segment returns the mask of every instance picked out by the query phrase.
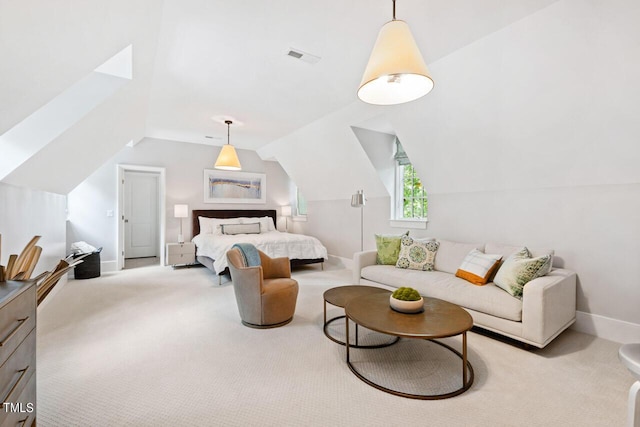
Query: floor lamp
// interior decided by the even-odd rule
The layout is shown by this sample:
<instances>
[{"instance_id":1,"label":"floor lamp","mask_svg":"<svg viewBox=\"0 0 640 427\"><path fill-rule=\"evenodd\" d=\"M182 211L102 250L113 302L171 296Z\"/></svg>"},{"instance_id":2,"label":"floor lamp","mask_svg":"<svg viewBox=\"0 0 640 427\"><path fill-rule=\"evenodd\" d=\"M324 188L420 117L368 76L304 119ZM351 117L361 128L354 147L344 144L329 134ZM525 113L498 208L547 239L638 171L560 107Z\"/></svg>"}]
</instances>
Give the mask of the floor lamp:
<instances>
[{"instance_id":1,"label":"floor lamp","mask_svg":"<svg viewBox=\"0 0 640 427\"><path fill-rule=\"evenodd\" d=\"M352 195L351 200L351 206L355 208L360 208L361 215L360 222L361 228L360 226L361 247L361 251L363 251L363 208L365 204L366 200L364 195L363 190L359 190L354 194Z\"/></svg>"}]
</instances>

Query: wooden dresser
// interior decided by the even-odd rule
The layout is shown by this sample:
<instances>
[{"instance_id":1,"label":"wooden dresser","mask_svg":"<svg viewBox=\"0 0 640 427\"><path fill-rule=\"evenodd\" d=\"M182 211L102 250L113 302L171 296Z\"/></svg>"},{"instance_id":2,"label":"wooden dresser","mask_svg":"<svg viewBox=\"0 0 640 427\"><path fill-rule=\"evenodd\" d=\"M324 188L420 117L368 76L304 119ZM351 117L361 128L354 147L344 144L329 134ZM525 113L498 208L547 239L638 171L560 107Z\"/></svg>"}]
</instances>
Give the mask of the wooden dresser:
<instances>
[{"instance_id":1,"label":"wooden dresser","mask_svg":"<svg viewBox=\"0 0 640 427\"><path fill-rule=\"evenodd\" d=\"M11 426L27 427L34 424L36 415L36 289L35 281L8 281L0 283L0 394L2 398L0 410L0 427Z\"/></svg>"}]
</instances>

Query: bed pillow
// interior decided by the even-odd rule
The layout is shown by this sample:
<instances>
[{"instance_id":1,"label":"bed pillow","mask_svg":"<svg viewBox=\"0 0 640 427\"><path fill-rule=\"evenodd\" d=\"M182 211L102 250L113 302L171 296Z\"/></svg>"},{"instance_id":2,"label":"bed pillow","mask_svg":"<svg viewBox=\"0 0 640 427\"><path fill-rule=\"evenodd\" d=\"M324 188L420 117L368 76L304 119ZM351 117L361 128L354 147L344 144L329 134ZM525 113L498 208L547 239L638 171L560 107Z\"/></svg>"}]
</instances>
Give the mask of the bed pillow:
<instances>
[{"instance_id":1,"label":"bed pillow","mask_svg":"<svg viewBox=\"0 0 640 427\"><path fill-rule=\"evenodd\" d=\"M455 275L476 285L485 285L491 276L498 268L502 259L502 254L486 254L476 249L472 249L467 255L458 269Z\"/></svg>"},{"instance_id":2,"label":"bed pillow","mask_svg":"<svg viewBox=\"0 0 640 427\"><path fill-rule=\"evenodd\" d=\"M209 218L200 216L198 217L200 229L200 234L214 234L217 225L216 220L215 218Z\"/></svg>"},{"instance_id":3,"label":"bed pillow","mask_svg":"<svg viewBox=\"0 0 640 427\"><path fill-rule=\"evenodd\" d=\"M530 281L549 273L551 269L552 255L549 254L533 258L528 249L525 247L519 251L509 256L502 265L498 271L494 279L494 284L503 289L516 298L522 299L524 286Z\"/></svg>"},{"instance_id":4,"label":"bed pillow","mask_svg":"<svg viewBox=\"0 0 640 427\"><path fill-rule=\"evenodd\" d=\"M272 226L273 222L272 218L267 216L268 217L254 218L254 220L257 219L260 225L260 232L262 233L266 233L270 231L273 231Z\"/></svg>"},{"instance_id":5,"label":"bed pillow","mask_svg":"<svg viewBox=\"0 0 640 427\"><path fill-rule=\"evenodd\" d=\"M389 235L375 234L376 248L377 246L376 264L385 265L396 265L400 252L401 240L403 236L408 236L409 232L408 230L407 232L401 235Z\"/></svg>"},{"instance_id":6,"label":"bed pillow","mask_svg":"<svg viewBox=\"0 0 640 427\"><path fill-rule=\"evenodd\" d=\"M249 234L260 234L260 223L256 222L255 223L245 224L221 224L221 228L222 234L226 235Z\"/></svg>"},{"instance_id":7,"label":"bed pillow","mask_svg":"<svg viewBox=\"0 0 640 427\"><path fill-rule=\"evenodd\" d=\"M401 245L400 252L396 266L398 268L419 270L426 271L433 271L437 251L440 243L436 241L417 241L408 236L403 236L401 240Z\"/></svg>"}]
</instances>

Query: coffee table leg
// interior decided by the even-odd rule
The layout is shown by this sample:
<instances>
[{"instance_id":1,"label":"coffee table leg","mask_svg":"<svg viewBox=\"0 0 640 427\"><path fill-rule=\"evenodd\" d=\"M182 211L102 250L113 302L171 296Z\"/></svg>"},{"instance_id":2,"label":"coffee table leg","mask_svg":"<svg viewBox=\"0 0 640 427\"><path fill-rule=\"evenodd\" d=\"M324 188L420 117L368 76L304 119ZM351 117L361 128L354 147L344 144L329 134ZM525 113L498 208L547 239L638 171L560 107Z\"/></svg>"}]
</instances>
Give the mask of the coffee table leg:
<instances>
[{"instance_id":1,"label":"coffee table leg","mask_svg":"<svg viewBox=\"0 0 640 427\"><path fill-rule=\"evenodd\" d=\"M327 321L327 309L326 304L327 306L327 302L328 301L324 300L324 325L326 325Z\"/></svg>"},{"instance_id":2,"label":"coffee table leg","mask_svg":"<svg viewBox=\"0 0 640 427\"><path fill-rule=\"evenodd\" d=\"M349 365L349 347L350 349L349 342L349 320L348 315L347 317L345 313L345 328L346 328L345 332L345 336L346 356L346 360Z\"/></svg>"},{"instance_id":3,"label":"coffee table leg","mask_svg":"<svg viewBox=\"0 0 640 427\"><path fill-rule=\"evenodd\" d=\"M358 343L358 325L356 322L355 327L355 344L357 347Z\"/></svg>"},{"instance_id":4,"label":"coffee table leg","mask_svg":"<svg viewBox=\"0 0 640 427\"><path fill-rule=\"evenodd\" d=\"M463 354L463 387L466 386L467 380L467 335L466 331L462 333Z\"/></svg>"}]
</instances>

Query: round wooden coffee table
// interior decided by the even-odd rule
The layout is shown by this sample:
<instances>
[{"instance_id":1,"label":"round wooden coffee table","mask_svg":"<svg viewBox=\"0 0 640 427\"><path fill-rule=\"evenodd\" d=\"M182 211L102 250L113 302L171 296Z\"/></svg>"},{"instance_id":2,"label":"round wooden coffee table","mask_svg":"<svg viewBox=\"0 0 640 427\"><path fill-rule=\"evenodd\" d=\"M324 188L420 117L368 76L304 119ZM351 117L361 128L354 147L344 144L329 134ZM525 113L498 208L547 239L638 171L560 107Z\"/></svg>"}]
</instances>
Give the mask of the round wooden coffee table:
<instances>
[{"instance_id":1,"label":"round wooden coffee table","mask_svg":"<svg viewBox=\"0 0 640 427\"><path fill-rule=\"evenodd\" d=\"M390 293L385 289L377 287L361 285L347 285L332 288L324 292L324 327L323 325L324 334L331 340L342 345L346 345L344 342L330 335L328 331L328 326L333 322L340 319L344 319L345 315L334 317L327 321L327 303L339 307L344 308L347 303L354 298L358 298L378 292ZM358 326L356 323L355 332L355 344L350 347L359 348L379 348L388 346L397 342L399 338L387 343L372 345L358 345Z\"/></svg>"},{"instance_id":2,"label":"round wooden coffee table","mask_svg":"<svg viewBox=\"0 0 640 427\"><path fill-rule=\"evenodd\" d=\"M431 400L449 398L460 394L469 389L473 382L474 377L473 368L467 358L467 337L466 332L472 328L473 324L472 317L462 308L454 304L438 299L424 297L424 312L412 314L399 313L389 307L389 297L391 291L374 293L350 300L345 307L346 360L349 367L354 374L366 383L378 389L392 394L409 398ZM367 378L355 369L350 360L349 349L354 346L349 346L349 319L357 324L374 331L399 337L430 340L446 348L462 359L462 386L455 391L442 394L424 395L406 393L390 389L375 383ZM434 340L462 334L462 353L445 344Z\"/></svg>"}]
</instances>

